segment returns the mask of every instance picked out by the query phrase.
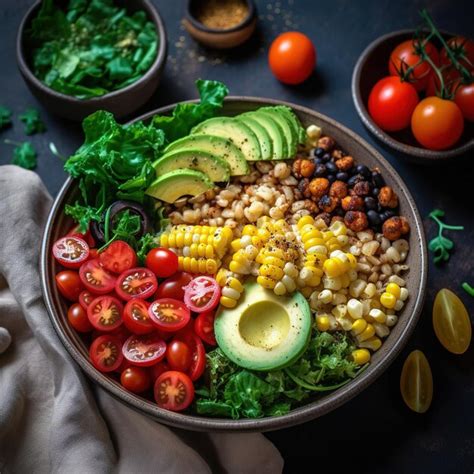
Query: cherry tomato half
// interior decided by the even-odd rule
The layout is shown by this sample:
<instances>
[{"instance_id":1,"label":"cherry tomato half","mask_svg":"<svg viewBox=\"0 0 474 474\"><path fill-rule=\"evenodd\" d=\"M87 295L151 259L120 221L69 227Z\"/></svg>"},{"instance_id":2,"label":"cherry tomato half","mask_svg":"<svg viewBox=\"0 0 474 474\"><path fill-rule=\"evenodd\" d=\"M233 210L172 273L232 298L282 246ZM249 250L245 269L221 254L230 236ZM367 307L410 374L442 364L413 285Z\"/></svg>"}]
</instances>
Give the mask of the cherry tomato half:
<instances>
[{"instance_id":1,"label":"cherry tomato half","mask_svg":"<svg viewBox=\"0 0 474 474\"><path fill-rule=\"evenodd\" d=\"M191 311L200 313L212 310L218 305L221 294L221 289L215 279L207 276L200 276L193 279L184 289L184 302Z\"/></svg>"},{"instance_id":2,"label":"cherry tomato half","mask_svg":"<svg viewBox=\"0 0 474 474\"><path fill-rule=\"evenodd\" d=\"M68 315L68 320L72 327L77 331L82 333L86 333L92 331L93 327L90 322L88 318L86 310L78 303L74 303L68 310L67 317Z\"/></svg>"},{"instance_id":3,"label":"cherry tomato half","mask_svg":"<svg viewBox=\"0 0 474 474\"><path fill-rule=\"evenodd\" d=\"M151 378L149 373L145 368L131 366L125 369L121 374L120 380L122 385L128 390L134 393L141 393L147 390L151 385Z\"/></svg>"},{"instance_id":4,"label":"cherry tomato half","mask_svg":"<svg viewBox=\"0 0 474 474\"><path fill-rule=\"evenodd\" d=\"M381 129L391 132L402 130L410 125L410 120L413 112L419 101L418 95L414 87L407 82L401 82L398 77L390 76L378 81L372 89L369 96L368 107L369 112L373 120Z\"/></svg>"},{"instance_id":5,"label":"cherry tomato half","mask_svg":"<svg viewBox=\"0 0 474 474\"><path fill-rule=\"evenodd\" d=\"M86 242L82 239L75 236L68 236L60 239L54 243L52 250L53 256L63 267L75 269L80 267L82 263L86 261L89 257L89 248Z\"/></svg>"},{"instance_id":6,"label":"cherry tomato half","mask_svg":"<svg viewBox=\"0 0 474 474\"><path fill-rule=\"evenodd\" d=\"M462 134L464 129L464 121L462 113L456 103L436 97L427 97L420 102L416 107L411 118L411 127L414 135L418 142L426 148L433 150L443 150L451 147L458 141Z\"/></svg>"},{"instance_id":7,"label":"cherry tomato half","mask_svg":"<svg viewBox=\"0 0 474 474\"><path fill-rule=\"evenodd\" d=\"M177 370L183 372L187 372L191 366L192 360L192 354L190 349L186 343L178 340L172 340L168 345L166 353L166 359L169 365L172 370Z\"/></svg>"},{"instance_id":8,"label":"cherry tomato half","mask_svg":"<svg viewBox=\"0 0 474 474\"><path fill-rule=\"evenodd\" d=\"M316 64L316 50L310 39L305 35L299 32L287 32L278 36L271 44L268 57L269 65L272 72L277 79L286 84L298 84L304 81L310 76L314 69Z\"/></svg>"},{"instance_id":9,"label":"cherry tomato half","mask_svg":"<svg viewBox=\"0 0 474 474\"><path fill-rule=\"evenodd\" d=\"M57 286L60 293L67 299L71 301L78 301L79 295L84 289L84 287L78 273L74 271L69 270L65 270L58 273L55 277Z\"/></svg>"},{"instance_id":10,"label":"cherry tomato half","mask_svg":"<svg viewBox=\"0 0 474 474\"><path fill-rule=\"evenodd\" d=\"M102 295L111 292L115 286L116 278L109 272L102 267L98 259L93 260L89 260L82 265L79 270L79 275L85 287L92 293Z\"/></svg>"},{"instance_id":11,"label":"cherry tomato half","mask_svg":"<svg viewBox=\"0 0 474 474\"><path fill-rule=\"evenodd\" d=\"M184 272L177 272L172 276L163 281L159 286L155 296L156 299L167 298L171 298L182 301L184 298L184 288L193 278L191 274Z\"/></svg>"},{"instance_id":12,"label":"cherry tomato half","mask_svg":"<svg viewBox=\"0 0 474 474\"><path fill-rule=\"evenodd\" d=\"M155 328L149 317L148 310L150 303L144 300L136 298L138 299L133 299L127 302L124 309L123 316L123 321L128 330L135 334L147 334L152 332Z\"/></svg>"},{"instance_id":13,"label":"cherry tomato half","mask_svg":"<svg viewBox=\"0 0 474 474\"><path fill-rule=\"evenodd\" d=\"M87 243L89 247L93 247L97 244L91 234L89 229L84 233L80 232L80 225L78 224L72 227L66 235L67 236L74 236L78 237L82 239Z\"/></svg>"},{"instance_id":14,"label":"cherry tomato half","mask_svg":"<svg viewBox=\"0 0 474 474\"><path fill-rule=\"evenodd\" d=\"M214 346L217 344L214 331L214 324L215 316L214 312L210 311L211 312L204 312L198 315L194 322L194 330L197 335L205 342L210 345Z\"/></svg>"},{"instance_id":15,"label":"cherry tomato half","mask_svg":"<svg viewBox=\"0 0 474 474\"><path fill-rule=\"evenodd\" d=\"M175 335L175 340L183 341L190 348L192 355L192 359L191 364L187 373L192 381L199 379L204 372L206 365L206 354L204 346L200 338L190 329L180 331Z\"/></svg>"},{"instance_id":16,"label":"cherry tomato half","mask_svg":"<svg viewBox=\"0 0 474 474\"><path fill-rule=\"evenodd\" d=\"M176 254L170 250L163 248L156 248L149 251L146 257L145 264L148 268L154 272L157 277L164 278L168 277L172 275L178 271L178 258Z\"/></svg>"},{"instance_id":17,"label":"cherry tomato half","mask_svg":"<svg viewBox=\"0 0 474 474\"><path fill-rule=\"evenodd\" d=\"M166 351L166 343L156 334L150 334L148 335L132 335L124 343L122 350L124 357L134 365L141 366L150 366L159 362L164 358Z\"/></svg>"},{"instance_id":18,"label":"cherry tomato half","mask_svg":"<svg viewBox=\"0 0 474 474\"><path fill-rule=\"evenodd\" d=\"M409 354L403 366L400 381L400 388L403 399L410 409L418 413L423 413L427 411L431 404L433 393L433 384L431 368L423 352L416 350Z\"/></svg>"},{"instance_id":19,"label":"cherry tomato half","mask_svg":"<svg viewBox=\"0 0 474 474\"><path fill-rule=\"evenodd\" d=\"M474 82L468 84L455 84L455 96L454 101L459 107L465 119L470 121L474 121Z\"/></svg>"},{"instance_id":20,"label":"cherry tomato half","mask_svg":"<svg viewBox=\"0 0 474 474\"><path fill-rule=\"evenodd\" d=\"M443 288L437 293L433 308L433 325L436 336L442 345L450 352L456 354L462 354L467 351L471 341L472 333L471 323L466 308L458 296L450 290Z\"/></svg>"},{"instance_id":21,"label":"cherry tomato half","mask_svg":"<svg viewBox=\"0 0 474 474\"><path fill-rule=\"evenodd\" d=\"M185 327L190 320L190 311L183 302L169 298L164 298L153 301L148 310L150 318L157 328L163 331L170 332L177 331Z\"/></svg>"},{"instance_id":22,"label":"cherry tomato half","mask_svg":"<svg viewBox=\"0 0 474 474\"><path fill-rule=\"evenodd\" d=\"M163 373L156 379L154 387L154 395L156 403L159 407L173 411L181 411L187 408L191 403L194 397L194 387L192 382L186 374L176 371L168 371Z\"/></svg>"},{"instance_id":23,"label":"cherry tomato half","mask_svg":"<svg viewBox=\"0 0 474 474\"><path fill-rule=\"evenodd\" d=\"M123 299L127 301L136 298L146 299L154 294L158 286L156 277L152 271L147 268L139 267L127 270L121 274L117 279L115 287L117 294Z\"/></svg>"},{"instance_id":24,"label":"cherry tomato half","mask_svg":"<svg viewBox=\"0 0 474 474\"><path fill-rule=\"evenodd\" d=\"M84 290L79 294L79 298L78 299L81 306L86 310L90 304L96 297L96 295L94 295L90 292L88 290Z\"/></svg>"},{"instance_id":25,"label":"cherry tomato half","mask_svg":"<svg viewBox=\"0 0 474 474\"><path fill-rule=\"evenodd\" d=\"M102 372L110 372L116 370L121 364L123 360L122 348L122 344L119 339L111 335L103 335L96 338L92 343L89 350L90 358L95 367Z\"/></svg>"},{"instance_id":26,"label":"cherry tomato half","mask_svg":"<svg viewBox=\"0 0 474 474\"><path fill-rule=\"evenodd\" d=\"M123 305L116 297L104 295L106 296L100 296L94 299L87 308L87 315L92 326L99 331L112 331L118 328L123 322L122 316L123 310Z\"/></svg>"},{"instance_id":27,"label":"cherry tomato half","mask_svg":"<svg viewBox=\"0 0 474 474\"><path fill-rule=\"evenodd\" d=\"M135 252L130 245L123 241L118 240L111 243L104 251L100 253L99 258L101 265L107 270L113 273L119 273L119 274L136 266L137 261L137 257Z\"/></svg>"}]
</instances>

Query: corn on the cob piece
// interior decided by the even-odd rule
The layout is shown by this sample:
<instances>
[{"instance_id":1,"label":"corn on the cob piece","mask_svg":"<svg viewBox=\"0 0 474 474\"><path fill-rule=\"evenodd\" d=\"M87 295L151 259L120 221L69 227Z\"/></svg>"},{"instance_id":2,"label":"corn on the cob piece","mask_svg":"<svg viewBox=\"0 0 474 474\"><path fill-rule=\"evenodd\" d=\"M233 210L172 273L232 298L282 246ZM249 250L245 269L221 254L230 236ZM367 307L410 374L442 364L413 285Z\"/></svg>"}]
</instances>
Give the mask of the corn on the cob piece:
<instances>
[{"instance_id":1,"label":"corn on the cob piece","mask_svg":"<svg viewBox=\"0 0 474 474\"><path fill-rule=\"evenodd\" d=\"M186 257L182 256L178 256L178 269L182 271L199 274L206 274L213 275L217 272L220 265L220 260L212 258L208 259L204 258Z\"/></svg>"},{"instance_id":2,"label":"corn on the cob piece","mask_svg":"<svg viewBox=\"0 0 474 474\"><path fill-rule=\"evenodd\" d=\"M228 270L222 267L216 275L216 282L220 285L222 289L220 301L221 305L227 308L231 308L235 307L243 292L244 288L242 284L237 275Z\"/></svg>"}]
</instances>

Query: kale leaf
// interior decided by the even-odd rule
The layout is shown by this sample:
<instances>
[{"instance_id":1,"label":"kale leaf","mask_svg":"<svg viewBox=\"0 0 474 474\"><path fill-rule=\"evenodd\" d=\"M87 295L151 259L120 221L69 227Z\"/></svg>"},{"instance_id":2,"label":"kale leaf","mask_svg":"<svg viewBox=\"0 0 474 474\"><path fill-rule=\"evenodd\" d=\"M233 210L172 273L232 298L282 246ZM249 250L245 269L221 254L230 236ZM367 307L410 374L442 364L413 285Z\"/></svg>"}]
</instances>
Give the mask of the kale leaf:
<instances>
[{"instance_id":1,"label":"kale leaf","mask_svg":"<svg viewBox=\"0 0 474 474\"><path fill-rule=\"evenodd\" d=\"M6 143L8 143L17 145L14 150L14 157L12 163L23 168L30 170L34 170L37 166L37 155L36 151L30 142L18 143L18 144L5 140Z\"/></svg>"},{"instance_id":2,"label":"kale leaf","mask_svg":"<svg viewBox=\"0 0 474 474\"><path fill-rule=\"evenodd\" d=\"M5 107L0 105L0 131L12 125L11 119L12 113L9 109Z\"/></svg>"},{"instance_id":3,"label":"kale leaf","mask_svg":"<svg viewBox=\"0 0 474 474\"><path fill-rule=\"evenodd\" d=\"M32 135L37 133L41 133L46 131L46 127L43 121L41 120L40 115L38 110L32 108L28 108L24 113L19 116L20 120L25 124L25 135Z\"/></svg>"}]
</instances>

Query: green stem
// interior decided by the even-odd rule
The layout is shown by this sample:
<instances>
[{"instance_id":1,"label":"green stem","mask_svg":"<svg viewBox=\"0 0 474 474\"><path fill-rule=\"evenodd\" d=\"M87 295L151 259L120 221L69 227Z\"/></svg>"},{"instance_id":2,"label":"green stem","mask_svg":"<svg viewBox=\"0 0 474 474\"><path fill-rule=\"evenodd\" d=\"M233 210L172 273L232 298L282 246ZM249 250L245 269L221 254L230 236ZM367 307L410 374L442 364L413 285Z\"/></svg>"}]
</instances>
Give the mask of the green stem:
<instances>
[{"instance_id":1,"label":"green stem","mask_svg":"<svg viewBox=\"0 0 474 474\"><path fill-rule=\"evenodd\" d=\"M111 207L110 205L106 212L104 219L104 237L106 242L108 243L110 239L110 232L109 219Z\"/></svg>"},{"instance_id":2,"label":"green stem","mask_svg":"<svg viewBox=\"0 0 474 474\"><path fill-rule=\"evenodd\" d=\"M334 390L346 384L354 379L350 378L338 384L330 386L313 385L308 383L296 376L288 369L284 369L286 374L298 385L309 390L321 392Z\"/></svg>"},{"instance_id":3,"label":"green stem","mask_svg":"<svg viewBox=\"0 0 474 474\"><path fill-rule=\"evenodd\" d=\"M9 139L5 139L4 142L5 144L17 146L21 146L24 145L20 142L14 141Z\"/></svg>"}]
</instances>

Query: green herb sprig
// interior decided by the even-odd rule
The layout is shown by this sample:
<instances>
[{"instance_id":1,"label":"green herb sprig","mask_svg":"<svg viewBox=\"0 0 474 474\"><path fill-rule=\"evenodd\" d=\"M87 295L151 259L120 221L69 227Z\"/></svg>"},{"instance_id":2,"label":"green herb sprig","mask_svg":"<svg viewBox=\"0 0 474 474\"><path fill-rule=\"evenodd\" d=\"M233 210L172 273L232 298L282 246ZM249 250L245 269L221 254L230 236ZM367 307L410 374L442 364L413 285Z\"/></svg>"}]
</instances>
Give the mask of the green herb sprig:
<instances>
[{"instance_id":1,"label":"green herb sprig","mask_svg":"<svg viewBox=\"0 0 474 474\"><path fill-rule=\"evenodd\" d=\"M30 142L18 142L6 139L4 143L15 146L13 159L12 164L16 165L29 170L34 170L37 166L37 153L36 151Z\"/></svg>"},{"instance_id":2,"label":"green herb sprig","mask_svg":"<svg viewBox=\"0 0 474 474\"><path fill-rule=\"evenodd\" d=\"M12 111L5 107L0 105L0 130L2 130L11 126L12 123L11 119L12 115Z\"/></svg>"},{"instance_id":3,"label":"green herb sprig","mask_svg":"<svg viewBox=\"0 0 474 474\"><path fill-rule=\"evenodd\" d=\"M470 286L470 284L466 282L463 282L461 286L471 297L474 297L474 288Z\"/></svg>"},{"instance_id":4,"label":"green herb sprig","mask_svg":"<svg viewBox=\"0 0 474 474\"><path fill-rule=\"evenodd\" d=\"M46 126L43 121L42 121L38 110L32 108L28 108L24 113L19 116L19 119L24 123L25 127L25 135L32 135L38 133L42 133L46 131Z\"/></svg>"},{"instance_id":5,"label":"green herb sprig","mask_svg":"<svg viewBox=\"0 0 474 474\"><path fill-rule=\"evenodd\" d=\"M450 252L454 246L454 242L443 234L443 230L464 230L464 226L457 226L447 225L439 219L445 216L445 212L439 209L434 209L428 216L438 224L438 234L429 243L428 249L435 254L433 258L435 264L438 264L444 261L448 261L450 257Z\"/></svg>"}]
</instances>

